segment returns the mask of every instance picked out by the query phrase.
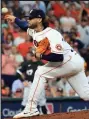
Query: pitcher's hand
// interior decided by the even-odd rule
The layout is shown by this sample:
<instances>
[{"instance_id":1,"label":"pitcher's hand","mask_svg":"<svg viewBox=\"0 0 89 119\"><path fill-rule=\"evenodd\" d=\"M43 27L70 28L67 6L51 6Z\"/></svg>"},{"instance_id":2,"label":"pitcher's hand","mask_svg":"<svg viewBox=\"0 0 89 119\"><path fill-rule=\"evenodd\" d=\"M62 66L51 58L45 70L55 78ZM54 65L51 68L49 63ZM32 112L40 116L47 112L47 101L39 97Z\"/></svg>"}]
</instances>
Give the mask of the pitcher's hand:
<instances>
[{"instance_id":1,"label":"pitcher's hand","mask_svg":"<svg viewBox=\"0 0 89 119\"><path fill-rule=\"evenodd\" d=\"M12 15L6 15L4 18L4 19L13 23L14 21L15 23L15 19L16 17Z\"/></svg>"}]
</instances>

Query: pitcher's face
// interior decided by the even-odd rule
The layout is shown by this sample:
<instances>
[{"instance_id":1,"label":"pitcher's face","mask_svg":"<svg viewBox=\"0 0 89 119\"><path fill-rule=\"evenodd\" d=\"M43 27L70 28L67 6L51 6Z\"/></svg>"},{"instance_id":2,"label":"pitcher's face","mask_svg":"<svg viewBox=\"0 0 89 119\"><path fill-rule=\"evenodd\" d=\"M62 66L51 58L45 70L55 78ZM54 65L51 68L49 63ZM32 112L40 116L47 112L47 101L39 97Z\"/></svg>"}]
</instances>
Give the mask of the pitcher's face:
<instances>
[{"instance_id":1,"label":"pitcher's face","mask_svg":"<svg viewBox=\"0 0 89 119\"><path fill-rule=\"evenodd\" d=\"M32 18L34 19L30 19L28 20L29 28L33 29L37 28L37 27L42 20L41 18Z\"/></svg>"}]
</instances>

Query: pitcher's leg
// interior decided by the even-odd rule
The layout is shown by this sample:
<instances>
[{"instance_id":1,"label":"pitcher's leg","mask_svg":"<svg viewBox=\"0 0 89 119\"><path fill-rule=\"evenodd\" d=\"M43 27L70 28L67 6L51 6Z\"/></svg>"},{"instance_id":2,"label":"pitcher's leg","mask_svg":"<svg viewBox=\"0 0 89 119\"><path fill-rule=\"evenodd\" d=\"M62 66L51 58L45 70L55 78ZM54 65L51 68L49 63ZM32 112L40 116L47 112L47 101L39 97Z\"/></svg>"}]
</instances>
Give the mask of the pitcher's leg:
<instances>
[{"instance_id":1,"label":"pitcher's leg","mask_svg":"<svg viewBox=\"0 0 89 119\"><path fill-rule=\"evenodd\" d=\"M37 108L37 104L39 100L40 94L41 94L46 82L46 81L45 77L41 77L43 76L39 74L41 73L38 72L38 69L35 73L34 79L30 90L28 101L25 108L26 109L28 110L29 108L30 111L35 108Z\"/></svg>"},{"instance_id":2,"label":"pitcher's leg","mask_svg":"<svg viewBox=\"0 0 89 119\"><path fill-rule=\"evenodd\" d=\"M30 91L28 101L26 105L25 110L30 110L31 112L31 109L36 108L37 108L37 103L39 100L39 98L45 85L46 79L45 77L50 78L48 77L53 78L57 75L55 74L54 76L54 73L50 72L53 70L50 70L54 68L53 67L49 68L51 67L44 67L40 66L42 67L38 67L37 72L36 70L34 78ZM54 70L53 72L55 72Z\"/></svg>"},{"instance_id":3,"label":"pitcher's leg","mask_svg":"<svg viewBox=\"0 0 89 119\"><path fill-rule=\"evenodd\" d=\"M88 80L86 76L84 71L81 71L81 72L74 76L68 79L68 81L73 88L78 94L82 99L86 101L89 100L89 85Z\"/></svg>"},{"instance_id":4,"label":"pitcher's leg","mask_svg":"<svg viewBox=\"0 0 89 119\"><path fill-rule=\"evenodd\" d=\"M30 90L31 90L29 96L28 102L26 106L26 110L28 106L30 111L32 111L30 110L37 107L37 103L38 101L43 88L44 88L44 87L46 80L44 79L49 78L55 78L55 77L67 74L74 73L74 75L76 70L75 69L75 65L73 65L72 64L74 63L69 62L71 63L62 64L62 65L58 63L56 66L57 67L52 67L52 66L49 62L48 65L44 66L39 66L36 72L35 73L35 74L34 78L33 83ZM67 70L68 66L70 66L73 66L68 69Z\"/></svg>"},{"instance_id":5,"label":"pitcher's leg","mask_svg":"<svg viewBox=\"0 0 89 119\"><path fill-rule=\"evenodd\" d=\"M41 74L37 71L36 70L33 82L30 89L28 100L26 104L25 109L20 113L14 116L13 118L17 119L18 118L26 117L39 115L39 112L37 108L37 103L38 101L43 88L44 88L46 81L44 77L41 76L43 75L39 75Z\"/></svg>"}]
</instances>

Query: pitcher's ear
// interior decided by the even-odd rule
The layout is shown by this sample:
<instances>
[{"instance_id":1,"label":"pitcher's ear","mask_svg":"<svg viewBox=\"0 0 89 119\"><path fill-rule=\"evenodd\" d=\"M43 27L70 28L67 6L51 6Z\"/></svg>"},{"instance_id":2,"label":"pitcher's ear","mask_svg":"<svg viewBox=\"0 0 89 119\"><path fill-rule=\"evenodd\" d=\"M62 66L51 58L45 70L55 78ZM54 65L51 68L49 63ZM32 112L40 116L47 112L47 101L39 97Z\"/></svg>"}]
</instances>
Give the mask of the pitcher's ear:
<instances>
[{"instance_id":1,"label":"pitcher's ear","mask_svg":"<svg viewBox=\"0 0 89 119\"><path fill-rule=\"evenodd\" d=\"M38 21L39 23L42 22L42 18L38 18Z\"/></svg>"}]
</instances>

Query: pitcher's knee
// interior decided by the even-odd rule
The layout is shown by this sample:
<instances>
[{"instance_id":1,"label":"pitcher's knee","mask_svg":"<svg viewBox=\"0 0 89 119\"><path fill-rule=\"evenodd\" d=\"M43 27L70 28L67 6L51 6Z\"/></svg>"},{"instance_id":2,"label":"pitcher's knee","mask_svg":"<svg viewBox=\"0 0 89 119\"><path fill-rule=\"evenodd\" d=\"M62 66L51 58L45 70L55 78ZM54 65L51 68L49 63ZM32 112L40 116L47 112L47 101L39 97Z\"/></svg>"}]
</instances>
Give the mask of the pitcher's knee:
<instances>
[{"instance_id":1,"label":"pitcher's knee","mask_svg":"<svg viewBox=\"0 0 89 119\"><path fill-rule=\"evenodd\" d=\"M89 94L85 94L83 95L79 96L85 101L89 101Z\"/></svg>"}]
</instances>

